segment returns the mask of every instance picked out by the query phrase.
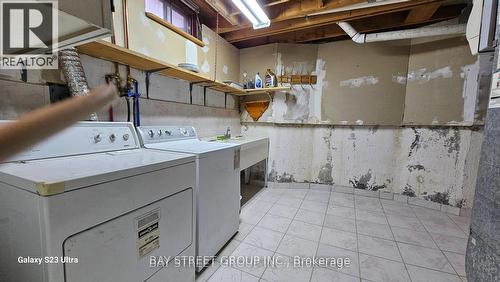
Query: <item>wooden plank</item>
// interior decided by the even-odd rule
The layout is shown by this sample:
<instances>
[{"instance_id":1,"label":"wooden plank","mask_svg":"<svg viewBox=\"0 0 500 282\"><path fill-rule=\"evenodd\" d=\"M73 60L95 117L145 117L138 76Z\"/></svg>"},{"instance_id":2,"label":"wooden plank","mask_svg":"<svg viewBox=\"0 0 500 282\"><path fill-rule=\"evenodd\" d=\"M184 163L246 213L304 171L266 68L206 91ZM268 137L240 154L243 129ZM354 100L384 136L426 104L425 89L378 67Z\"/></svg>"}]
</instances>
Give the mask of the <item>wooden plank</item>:
<instances>
[{"instance_id":1,"label":"wooden plank","mask_svg":"<svg viewBox=\"0 0 500 282\"><path fill-rule=\"evenodd\" d=\"M223 36L228 42L233 43L255 38L274 35L287 32L300 30L327 25L341 21L350 21L356 19L364 18L407 10L430 3L441 3L443 0L423 0L425 1L413 2L406 2L388 5L374 7L349 11L344 11L310 17L306 20L302 18L278 22L276 23L272 22L270 27L265 29L254 30L251 28L246 28L228 33L224 34Z\"/></svg>"},{"instance_id":2,"label":"wooden plank","mask_svg":"<svg viewBox=\"0 0 500 282\"><path fill-rule=\"evenodd\" d=\"M244 89L244 92L238 94L234 94L240 96L254 95L258 95L268 93L273 93L279 91L287 91L291 89L291 87L289 86L283 86L279 87L275 87L258 89Z\"/></svg>"},{"instance_id":3,"label":"wooden plank","mask_svg":"<svg viewBox=\"0 0 500 282\"><path fill-rule=\"evenodd\" d=\"M405 21L406 24L416 23L430 19L438 9L439 8L441 4L437 3L438 4L433 4L425 6L415 8L411 10L410 11Z\"/></svg>"},{"instance_id":4,"label":"wooden plank","mask_svg":"<svg viewBox=\"0 0 500 282\"><path fill-rule=\"evenodd\" d=\"M168 22L152 13L148 12L145 12L146 16L157 23L171 30L185 38L200 46L200 47L204 47L205 46L204 42L193 36L187 33Z\"/></svg>"},{"instance_id":5,"label":"wooden plank","mask_svg":"<svg viewBox=\"0 0 500 282\"><path fill-rule=\"evenodd\" d=\"M164 68L166 69L158 72L159 74L192 82L205 81L210 81L210 79L197 73L186 70L173 65L144 55L135 51L124 48L102 40L98 40L77 47L78 51L84 54L94 57L114 62L144 71L156 70Z\"/></svg>"},{"instance_id":6,"label":"wooden plank","mask_svg":"<svg viewBox=\"0 0 500 282\"><path fill-rule=\"evenodd\" d=\"M98 58L110 61L129 66L133 68L145 71L150 70L162 68L167 66L166 64L152 58L150 58L132 50L127 49L102 40L98 40L77 47L78 51L87 55Z\"/></svg>"}]
</instances>

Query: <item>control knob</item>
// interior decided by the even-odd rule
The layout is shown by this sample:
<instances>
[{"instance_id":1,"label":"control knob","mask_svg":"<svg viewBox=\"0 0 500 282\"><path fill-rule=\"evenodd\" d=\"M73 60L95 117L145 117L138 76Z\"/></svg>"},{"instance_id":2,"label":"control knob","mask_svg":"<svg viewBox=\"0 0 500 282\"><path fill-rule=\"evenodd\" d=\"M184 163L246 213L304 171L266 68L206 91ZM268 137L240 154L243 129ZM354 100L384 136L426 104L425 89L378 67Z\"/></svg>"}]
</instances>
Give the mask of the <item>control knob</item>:
<instances>
[{"instance_id":1,"label":"control knob","mask_svg":"<svg viewBox=\"0 0 500 282\"><path fill-rule=\"evenodd\" d=\"M98 135L95 135L93 139L94 139L94 143L99 143L102 139L102 138L101 134L96 134Z\"/></svg>"},{"instance_id":2,"label":"control knob","mask_svg":"<svg viewBox=\"0 0 500 282\"><path fill-rule=\"evenodd\" d=\"M113 142L116 140L116 135L115 134L111 134L109 137L109 139L112 143Z\"/></svg>"},{"instance_id":3,"label":"control knob","mask_svg":"<svg viewBox=\"0 0 500 282\"><path fill-rule=\"evenodd\" d=\"M149 130L148 134L152 139L154 136L154 131L153 130Z\"/></svg>"}]
</instances>

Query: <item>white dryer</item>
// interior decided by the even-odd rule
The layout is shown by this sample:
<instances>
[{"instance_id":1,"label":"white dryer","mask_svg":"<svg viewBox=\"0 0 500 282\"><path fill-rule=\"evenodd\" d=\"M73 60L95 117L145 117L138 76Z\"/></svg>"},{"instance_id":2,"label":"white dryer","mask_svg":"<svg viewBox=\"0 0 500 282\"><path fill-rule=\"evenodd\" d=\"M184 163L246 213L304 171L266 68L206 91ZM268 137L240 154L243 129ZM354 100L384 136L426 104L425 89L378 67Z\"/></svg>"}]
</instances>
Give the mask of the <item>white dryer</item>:
<instances>
[{"instance_id":1,"label":"white dryer","mask_svg":"<svg viewBox=\"0 0 500 282\"><path fill-rule=\"evenodd\" d=\"M142 126L137 129L144 147L150 149L188 153L196 155L197 175L197 183L195 187L195 196L197 204L196 213L196 244L197 268L198 272L206 265L208 258L216 255L238 230L239 224L240 196L240 179L239 166L240 146L236 144L199 141L194 127L156 126Z\"/></svg>"},{"instance_id":2,"label":"white dryer","mask_svg":"<svg viewBox=\"0 0 500 282\"><path fill-rule=\"evenodd\" d=\"M196 169L194 155L170 152L154 152L141 148L133 125L129 123L82 122L62 132L16 156L8 162L0 164L0 281L42 281L47 282L114 281L194 281L194 266L174 267L174 256L194 256L194 224L195 220L193 191ZM156 264L151 268L151 256L169 258L171 265Z\"/></svg>"}]
</instances>

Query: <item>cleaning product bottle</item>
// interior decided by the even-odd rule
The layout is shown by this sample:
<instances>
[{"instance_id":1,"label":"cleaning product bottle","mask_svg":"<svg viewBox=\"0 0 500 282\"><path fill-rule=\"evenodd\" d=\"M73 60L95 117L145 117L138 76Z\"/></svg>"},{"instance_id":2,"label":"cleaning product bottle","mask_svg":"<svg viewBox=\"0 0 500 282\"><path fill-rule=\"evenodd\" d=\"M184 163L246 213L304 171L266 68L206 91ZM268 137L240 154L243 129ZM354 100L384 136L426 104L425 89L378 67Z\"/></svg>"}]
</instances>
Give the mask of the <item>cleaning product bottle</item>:
<instances>
[{"instance_id":1,"label":"cleaning product bottle","mask_svg":"<svg viewBox=\"0 0 500 282\"><path fill-rule=\"evenodd\" d=\"M265 77L265 87L268 88L272 87L276 87L276 77L274 73L269 69L268 68Z\"/></svg>"},{"instance_id":2,"label":"cleaning product bottle","mask_svg":"<svg viewBox=\"0 0 500 282\"><path fill-rule=\"evenodd\" d=\"M260 89L263 88L263 82L260 76L259 72L258 72L255 77L255 87L256 89Z\"/></svg>"}]
</instances>

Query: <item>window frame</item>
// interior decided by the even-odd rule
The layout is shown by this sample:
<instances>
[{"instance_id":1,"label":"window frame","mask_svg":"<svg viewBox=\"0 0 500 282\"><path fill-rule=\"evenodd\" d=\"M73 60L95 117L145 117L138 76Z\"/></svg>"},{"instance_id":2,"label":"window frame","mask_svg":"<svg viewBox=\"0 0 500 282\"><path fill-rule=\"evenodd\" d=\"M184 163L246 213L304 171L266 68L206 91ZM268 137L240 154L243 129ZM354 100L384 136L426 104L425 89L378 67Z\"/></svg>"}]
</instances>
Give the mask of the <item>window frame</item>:
<instances>
[{"instance_id":1,"label":"window frame","mask_svg":"<svg viewBox=\"0 0 500 282\"><path fill-rule=\"evenodd\" d=\"M152 13L184 32L194 37L199 39L198 35L199 31L197 25L197 13L192 9L181 1L179 0L152 0L154 1L158 1L163 3L163 10L164 17L157 15L154 11L150 11L146 10L146 12ZM174 24L172 18L172 10L183 17L185 22L184 27L180 27ZM144 0L145 2L148 0Z\"/></svg>"}]
</instances>

